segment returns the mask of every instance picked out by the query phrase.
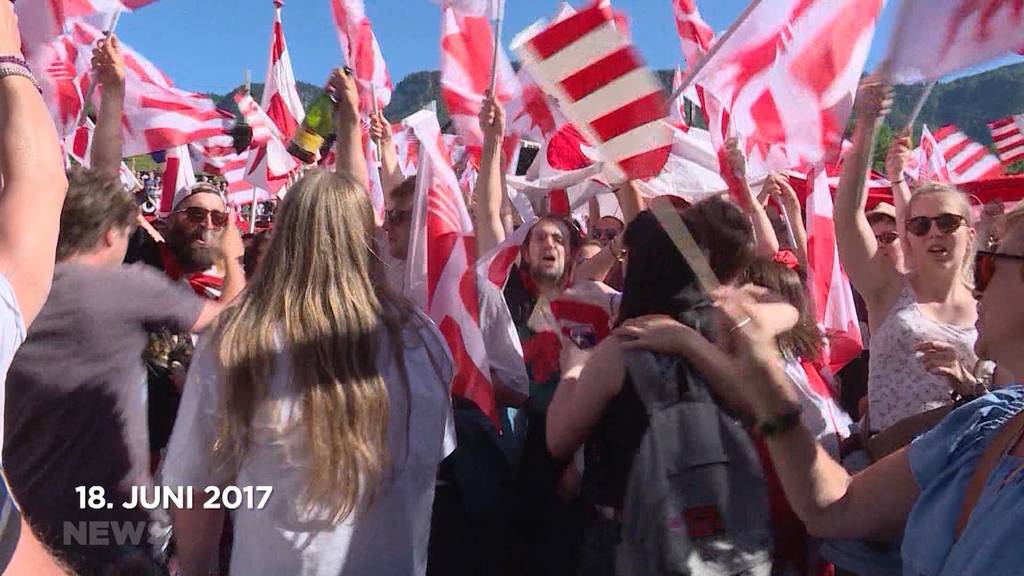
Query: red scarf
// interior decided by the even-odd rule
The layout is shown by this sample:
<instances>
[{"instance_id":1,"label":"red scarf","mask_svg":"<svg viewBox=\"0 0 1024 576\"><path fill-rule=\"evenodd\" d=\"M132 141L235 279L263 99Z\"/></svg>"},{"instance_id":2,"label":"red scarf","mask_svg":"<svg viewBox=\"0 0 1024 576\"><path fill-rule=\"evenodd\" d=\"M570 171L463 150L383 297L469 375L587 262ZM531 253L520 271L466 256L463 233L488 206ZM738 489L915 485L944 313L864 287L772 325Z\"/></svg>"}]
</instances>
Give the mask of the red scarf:
<instances>
[{"instance_id":1,"label":"red scarf","mask_svg":"<svg viewBox=\"0 0 1024 576\"><path fill-rule=\"evenodd\" d=\"M218 299L223 289L224 282L223 278L211 275L204 272L185 274L180 264L165 243L160 245L160 252L163 269L168 277L176 281L185 279L196 294L201 297L213 300Z\"/></svg>"}]
</instances>

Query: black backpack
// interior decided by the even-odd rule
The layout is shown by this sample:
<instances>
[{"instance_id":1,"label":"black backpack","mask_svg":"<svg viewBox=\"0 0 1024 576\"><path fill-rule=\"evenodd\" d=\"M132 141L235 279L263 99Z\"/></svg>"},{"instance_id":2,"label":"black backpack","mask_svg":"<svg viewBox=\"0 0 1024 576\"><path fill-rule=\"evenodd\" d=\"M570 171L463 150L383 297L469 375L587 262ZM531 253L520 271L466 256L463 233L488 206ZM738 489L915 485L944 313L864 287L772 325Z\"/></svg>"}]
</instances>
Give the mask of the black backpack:
<instances>
[{"instance_id":1,"label":"black backpack","mask_svg":"<svg viewBox=\"0 0 1024 576\"><path fill-rule=\"evenodd\" d=\"M678 575L710 576L771 574L772 562L771 520L764 472L752 442L743 426L717 406L701 376L677 357L630 351L625 357L629 377L649 417L649 427L634 458L625 493L620 545L616 551L616 572L619 576Z\"/></svg>"}]
</instances>

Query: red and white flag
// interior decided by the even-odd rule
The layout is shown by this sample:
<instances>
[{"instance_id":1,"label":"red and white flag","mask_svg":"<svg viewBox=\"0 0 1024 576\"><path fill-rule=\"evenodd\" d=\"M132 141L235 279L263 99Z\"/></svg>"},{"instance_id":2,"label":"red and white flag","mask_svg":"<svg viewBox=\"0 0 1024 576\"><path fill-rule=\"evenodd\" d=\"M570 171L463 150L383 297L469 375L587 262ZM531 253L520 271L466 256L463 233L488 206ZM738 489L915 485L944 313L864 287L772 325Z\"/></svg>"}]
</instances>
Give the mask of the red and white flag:
<instances>
[{"instance_id":1,"label":"red and white flag","mask_svg":"<svg viewBox=\"0 0 1024 576\"><path fill-rule=\"evenodd\" d=\"M261 104L262 108L278 128L284 139L290 139L305 117L304 109L300 99L282 26L281 9L284 4L283 0L274 0L275 13L270 50L270 56L264 91Z\"/></svg>"},{"instance_id":2,"label":"red and white flag","mask_svg":"<svg viewBox=\"0 0 1024 576\"><path fill-rule=\"evenodd\" d=\"M783 169L815 164L837 155L858 84L862 74L883 0L762 0L737 27L693 81L705 90L704 99L715 98L728 114L728 131L743 140L748 159L764 159L766 170ZM711 130L718 149L719 131Z\"/></svg>"},{"instance_id":3,"label":"red and white flag","mask_svg":"<svg viewBox=\"0 0 1024 576\"><path fill-rule=\"evenodd\" d=\"M517 135L521 138L536 142L542 142L553 135L557 129L564 125L567 121L558 108L557 102L545 93L529 75L525 69L520 69L518 76L520 91L506 106L506 114L509 133Z\"/></svg>"},{"instance_id":4,"label":"red and white flag","mask_svg":"<svg viewBox=\"0 0 1024 576\"><path fill-rule=\"evenodd\" d=\"M154 0L30 0L15 3L14 9L18 19L18 26L26 55L32 54L37 47L49 42L65 32L68 18L87 19L94 25L103 27L108 23L109 16L118 10L132 10L154 2Z\"/></svg>"},{"instance_id":5,"label":"red and white flag","mask_svg":"<svg viewBox=\"0 0 1024 576\"><path fill-rule=\"evenodd\" d=\"M290 154L282 141L275 138L270 140L265 146L250 151L245 177L245 181L253 186L267 191L273 195L283 195L282 190L289 182L289 178L301 168L299 162Z\"/></svg>"},{"instance_id":6,"label":"red and white flag","mask_svg":"<svg viewBox=\"0 0 1024 576\"><path fill-rule=\"evenodd\" d=\"M91 163L91 152L93 140L93 135L95 126L91 119L87 118L83 125L78 128L69 136L64 139L63 144L65 155L73 159L80 165L84 167L89 167Z\"/></svg>"},{"instance_id":7,"label":"red and white flag","mask_svg":"<svg viewBox=\"0 0 1024 576\"><path fill-rule=\"evenodd\" d=\"M805 210L808 235L808 285L815 304L817 319L827 338L827 344L823 358L823 363L833 375L860 354L863 348L863 344L851 286L841 264L835 237L832 196L826 172L822 166L813 173L807 175L808 181L812 188L807 198Z\"/></svg>"},{"instance_id":8,"label":"red and white flag","mask_svg":"<svg viewBox=\"0 0 1024 576\"><path fill-rule=\"evenodd\" d=\"M589 141L598 145L609 176L616 181L654 177L662 170L671 148L672 130L666 119L666 103L662 88L655 76L645 67L636 50L616 28L610 7L595 4L563 20L544 27L539 23L518 36L515 48L529 73L546 92L557 99L565 114Z\"/></svg>"},{"instance_id":9,"label":"red and white flag","mask_svg":"<svg viewBox=\"0 0 1024 576\"><path fill-rule=\"evenodd\" d=\"M163 186L159 211L160 216L166 216L170 214L175 206L188 195L192 188L196 183L196 179L189 150L186 145L180 145L166 150L165 168L162 180Z\"/></svg>"},{"instance_id":10,"label":"red and white flag","mask_svg":"<svg viewBox=\"0 0 1024 576\"><path fill-rule=\"evenodd\" d=\"M533 216L529 218L524 218L524 222L510 235L501 243L486 254L480 255L476 264L478 276L486 279L494 285L498 290L504 290L513 266L516 262L528 234L530 230L539 218Z\"/></svg>"},{"instance_id":11,"label":"red and white flag","mask_svg":"<svg viewBox=\"0 0 1024 576\"><path fill-rule=\"evenodd\" d=\"M446 0L442 8L441 70L441 95L457 133L464 137L468 145L479 146L483 141L478 118L484 94L490 87L490 83L495 42L491 21L497 0ZM496 89L496 96L501 103L507 103L518 95L519 88L515 73L503 50L499 52Z\"/></svg>"},{"instance_id":12,"label":"red and white flag","mask_svg":"<svg viewBox=\"0 0 1024 576\"><path fill-rule=\"evenodd\" d=\"M1024 159L1024 114L1018 114L992 122L988 124L999 156L1005 166Z\"/></svg>"},{"instance_id":13,"label":"red and white flag","mask_svg":"<svg viewBox=\"0 0 1024 576\"><path fill-rule=\"evenodd\" d=\"M393 85L370 21L366 15L363 0L330 0L334 20L342 50L349 66L353 69L359 91L362 113L369 113L374 109L369 95L373 93L377 101L377 107L383 110L390 102Z\"/></svg>"},{"instance_id":14,"label":"red and white flag","mask_svg":"<svg viewBox=\"0 0 1024 576\"><path fill-rule=\"evenodd\" d=\"M919 147L912 154L911 161L906 172L912 178L919 183L930 182L951 183L953 180L944 155L935 138L927 126L923 126Z\"/></svg>"},{"instance_id":15,"label":"red and white flag","mask_svg":"<svg viewBox=\"0 0 1024 576\"><path fill-rule=\"evenodd\" d=\"M701 58L708 52L715 38L714 30L703 20L694 0L672 0L673 10L675 18L677 31L680 38L682 52L688 67L692 69Z\"/></svg>"},{"instance_id":16,"label":"red and white flag","mask_svg":"<svg viewBox=\"0 0 1024 576\"><path fill-rule=\"evenodd\" d=\"M417 178L407 275L408 296L432 318L444 336L454 358L455 372L452 394L472 401L497 425L497 409L489 369L489 364L480 325L475 256L475 239L469 214L459 189L459 184L444 148L435 112L421 111L406 119L405 123L415 134L420 143L420 165Z\"/></svg>"},{"instance_id":17,"label":"red and white flag","mask_svg":"<svg viewBox=\"0 0 1024 576\"><path fill-rule=\"evenodd\" d=\"M91 57L91 48L77 45L74 39L69 35L61 35L44 44L37 46L28 57L30 63L40 84L44 100L60 136L67 137L77 129L77 121L81 114L85 90L89 79L87 75L79 73L79 50L88 51L87 57Z\"/></svg>"},{"instance_id":18,"label":"red and white flag","mask_svg":"<svg viewBox=\"0 0 1024 576\"><path fill-rule=\"evenodd\" d=\"M685 103L685 99L681 94L676 100L670 104L669 113L669 120L674 127L685 130L689 127L686 116ZM677 67L673 76L672 91L673 95L682 85L683 77L681 69Z\"/></svg>"},{"instance_id":19,"label":"red and white flag","mask_svg":"<svg viewBox=\"0 0 1024 576\"><path fill-rule=\"evenodd\" d=\"M935 134L935 138L948 168L952 183L957 184L998 177L1003 174L1002 164L986 147L972 140L953 125L948 125L938 130Z\"/></svg>"},{"instance_id":20,"label":"red and white flag","mask_svg":"<svg viewBox=\"0 0 1024 576\"><path fill-rule=\"evenodd\" d=\"M1024 45L1024 3L1019 0L905 0L901 8L900 17L892 30L893 38L888 55L880 68L881 77L893 83L908 84L940 79L945 76L1021 50Z\"/></svg>"},{"instance_id":21,"label":"red and white flag","mask_svg":"<svg viewBox=\"0 0 1024 576\"><path fill-rule=\"evenodd\" d=\"M249 148L258 148L264 146L272 139L284 140L283 136L277 126L255 101L250 94L243 91L235 92L234 97L241 115L245 122L252 130L252 140Z\"/></svg>"}]
</instances>

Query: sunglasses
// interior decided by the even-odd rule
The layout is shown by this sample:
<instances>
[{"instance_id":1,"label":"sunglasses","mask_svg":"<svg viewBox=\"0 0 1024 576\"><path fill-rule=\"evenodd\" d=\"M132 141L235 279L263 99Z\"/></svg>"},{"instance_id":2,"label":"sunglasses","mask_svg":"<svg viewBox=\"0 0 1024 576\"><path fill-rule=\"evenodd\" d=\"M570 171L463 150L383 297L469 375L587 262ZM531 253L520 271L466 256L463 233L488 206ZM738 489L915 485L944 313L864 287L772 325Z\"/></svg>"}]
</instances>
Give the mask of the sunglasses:
<instances>
[{"instance_id":1,"label":"sunglasses","mask_svg":"<svg viewBox=\"0 0 1024 576\"><path fill-rule=\"evenodd\" d=\"M995 273L996 269L996 261L999 259L1010 260L1024 263L1024 256L999 253L987 251L978 251L975 256L974 275L974 280L975 290L979 292L984 292Z\"/></svg>"},{"instance_id":2,"label":"sunglasses","mask_svg":"<svg viewBox=\"0 0 1024 576\"><path fill-rule=\"evenodd\" d=\"M890 245L894 243L899 237L897 233L891 231L880 234L875 235L876 240L879 244L884 245Z\"/></svg>"},{"instance_id":3,"label":"sunglasses","mask_svg":"<svg viewBox=\"0 0 1024 576\"><path fill-rule=\"evenodd\" d=\"M412 213L412 210L387 209L385 212L385 218L386 222L393 225L401 223L406 217Z\"/></svg>"},{"instance_id":4,"label":"sunglasses","mask_svg":"<svg viewBox=\"0 0 1024 576\"><path fill-rule=\"evenodd\" d=\"M600 240L604 239L609 240L614 240L618 236L619 232L612 228L603 229L601 228L594 228L591 233L592 238L596 240Z\"/></svg>"},{"instance_id":5,"label":"sunglasses","mask_svg":"<svg viewBox=\"0 0 1024 576\"><path fill-rule=\"evenodd\" d=\"M229 219L229 213L215 210L211 210L200 207L190 207L185 209L174 212L174 214L184 214L189 222L195 224L202 224L206 222L208 214L214 227L221 228L227 226Z\"/></svg>"},{"instance_id":6,"label":"sunglasses","mask_svg":"<svg viewBox=\"0 0 1024 576\"><path fill-rule=\"evenodd\" d=\"M931 223L934 221L940 232L947 234L951 234L965 224L966 220L963 216L957 214L945 213L935 217L920 216L912 218L906 220L906 229L912 234L919 237L927 235L931 228Z\"/></svg>"}]
</instances>

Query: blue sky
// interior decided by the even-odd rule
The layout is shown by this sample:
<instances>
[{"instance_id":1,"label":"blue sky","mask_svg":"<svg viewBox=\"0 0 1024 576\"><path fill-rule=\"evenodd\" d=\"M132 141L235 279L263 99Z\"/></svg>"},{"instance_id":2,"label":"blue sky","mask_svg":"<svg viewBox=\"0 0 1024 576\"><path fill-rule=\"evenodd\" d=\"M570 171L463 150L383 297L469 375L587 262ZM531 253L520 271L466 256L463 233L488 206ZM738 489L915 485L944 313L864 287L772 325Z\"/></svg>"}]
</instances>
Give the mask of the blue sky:
<instances>
[{"instance_id":1,"label":"blue sky","mask_svg":"<svg viewBox=\"0 0 1024 576\"><path fill-rule=\"evenodd\" d=\"M164 0L122 17L118 31L122 39L160 66L180 87L194 91L223 93L243 82L243 71L250 68L254 82L262 81L266 71L273 11L273 0ZM364 0L395 84L409 72L439 68L440 9L435 0ZM328 70L342 60L331 18L328 0L288 0L283 13L285 31L297 79L318 84L326 78ZM629 14L634 39L651 68L671 68L681 62L678 38L675 31L670 0L612 0L616 8ZM550 16L558 7L558 0L507 0L504 42L507 47L514 35L537 19ZM705 18L716 31L724 31L748 4L746 0L697 0ZM898 2L889 0L875 38L868 66L870 70L884 54ZM585 4L584 0L573 0L577 7Z\"/></svg>"}]
</instances>

